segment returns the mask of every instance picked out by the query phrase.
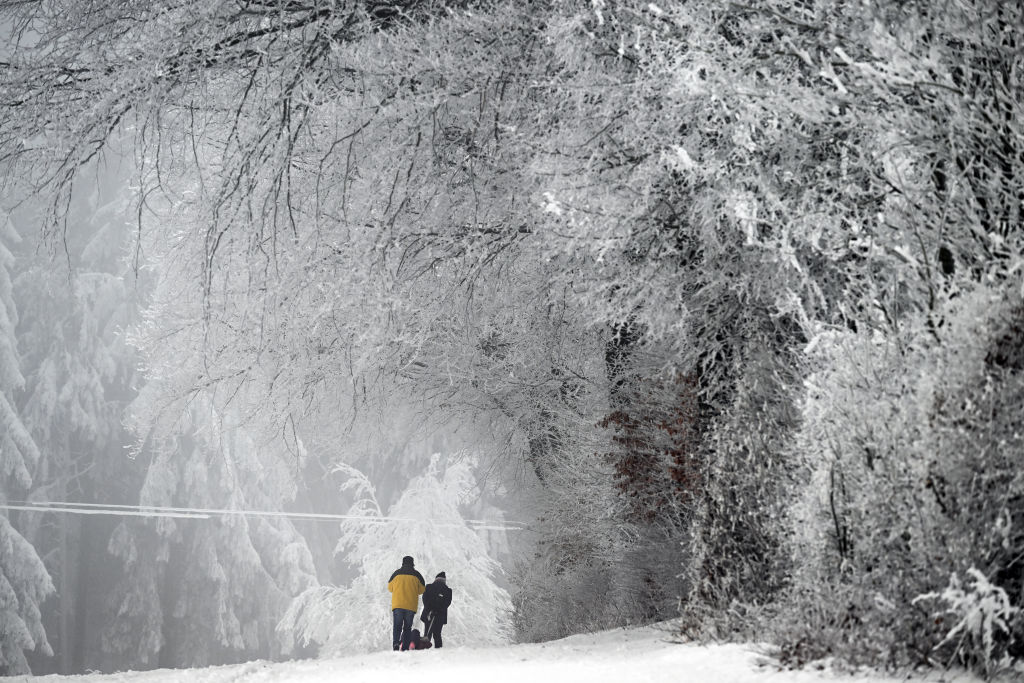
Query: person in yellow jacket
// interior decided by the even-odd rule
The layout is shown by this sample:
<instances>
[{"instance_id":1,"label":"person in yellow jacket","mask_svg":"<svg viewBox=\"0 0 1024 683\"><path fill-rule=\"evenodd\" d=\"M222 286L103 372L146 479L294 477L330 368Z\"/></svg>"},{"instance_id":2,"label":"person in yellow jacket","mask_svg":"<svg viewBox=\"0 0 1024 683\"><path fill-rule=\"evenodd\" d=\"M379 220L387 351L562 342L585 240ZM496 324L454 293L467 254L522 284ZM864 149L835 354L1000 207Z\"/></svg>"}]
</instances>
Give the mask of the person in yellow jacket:
<instances>
[{"instance_id":1,"label":"person in yellow jacket","mask_svg":"<svg viewBox=\"0 0 1024 683\"><path fill-rule=\"evenodd\" d=\"M404 556L402 560L402 566L393 573L388 583L388 589L392 594L393 630L393 650L408 650L412 637L412 629L414 618L418 610L419 596L425 592L425 582L422 576L414 567L414 559L410 556Z\"/></svg>"}]
</instances>

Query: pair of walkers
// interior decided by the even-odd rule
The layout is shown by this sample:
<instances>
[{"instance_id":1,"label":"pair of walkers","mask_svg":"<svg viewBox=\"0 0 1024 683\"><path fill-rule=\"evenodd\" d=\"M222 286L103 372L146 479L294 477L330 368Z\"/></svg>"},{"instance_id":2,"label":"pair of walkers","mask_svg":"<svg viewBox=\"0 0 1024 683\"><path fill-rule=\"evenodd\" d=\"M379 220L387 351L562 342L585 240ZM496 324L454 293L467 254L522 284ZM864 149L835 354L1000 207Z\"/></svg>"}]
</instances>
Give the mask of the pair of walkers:
<instances>
[{"instance_id":1,"label":"pair of walkers","mask_svg":"<svg viewBox=\"0 0 1024 683\"><path fill-rule=\"evenodd\" d=\"M442 629L447 621L447 611L452 599L452 592L446 583L446 575L444 571L440 572L429 586L425 584L423 577L414 567L414 558L406 555L402 560L402 566L391 575L388 584L388 589L392 594L393 632L393 650L423 649L431 647L431 639L435 648L442 648ZM426 628L421 638L419 630L412 627L418 608L420 595L422 595L424 609L420 619Z\"/></svg>"}]
</instances>

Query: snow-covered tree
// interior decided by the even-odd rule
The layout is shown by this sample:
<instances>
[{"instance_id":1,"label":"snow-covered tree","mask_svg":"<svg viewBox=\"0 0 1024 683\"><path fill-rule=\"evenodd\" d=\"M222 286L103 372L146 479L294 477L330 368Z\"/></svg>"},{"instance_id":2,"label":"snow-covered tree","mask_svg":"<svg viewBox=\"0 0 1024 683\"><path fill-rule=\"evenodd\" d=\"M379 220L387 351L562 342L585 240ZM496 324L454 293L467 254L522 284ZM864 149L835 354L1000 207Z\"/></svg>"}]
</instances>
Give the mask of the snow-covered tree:
<instances>
[{"instance_id":1,"label":"snow-covered tree","mask_svg":"<svg viewBox=\"0 0 1024 683\"><path fill-rule=\"evenodd\" d=\"M54 589L52 581L36 550L11 524L6 510L0 513L0 674L9 675L30 673L24 652L35 650L47 655L53 655L41 621L42 602ZM23 495L32 485L32 471L41 457L38 448L17 410L16 393L24 388L25 379L21 373L15 329L19 318L13 295L11 277L14 261L9 245L20 240L7 214L0 214L0 427L0 503L9 503Z\"/></svg>"},{"instance_id":2,"label":"snow-covered tree","mask_svg":"<svg viewBox=\"0 0 1024 683\"><path fill-rule=\"evenodd\" d=\"M170 420L174 430L151 438L152 457L140 495L141 505L231 510L237 513L214 513L207 517L163 518L119 530L111 542L111 551L127 560L127 570L104 640L106 649L138 665L198 665L280 655L273 629L290 599L318 581L306 542L287 518L259 516L259 511L276 512L295 496L294 472L278 441L257 437L237 422L237 413L216 411L208 397L194 396L186 413Z\"/></svg>"},{"instance_id":3,"label":"snow-covered tree","mask_svg":"<svg viewBox=\"0 0 1024 683\"><path fill-rule=\"evenodd\" d=\"M123 520L111 535L107 550L120 562L122 574L116 585L116 604L102 634L101 646L104 652L113 654L119 667L144 667L157 665L165 640L163 632L164 612L161 594L170 549L168 543L144 525Z\"/></svg>"},{"instance_id":4,"label":"snow-covered tree","mask_svg":"<svg viewBox=\"0 0 1024 683\"><path fill-rule=\"evenodd\" d=\"M132 233L127 214L134 193L115 168L96 168L96 186L75 196L69 219L71 229L59 258L29 243L18 248L14 294L21 313L17 330L26 382L18 402L24 421L43 455L36 467L28 498L36 502L128 503L141 481L141 468L126 460L128 436L122 425L122 412L134 393L137 359L125 338L125 331L134 321L145 298L145 283L137 279L127 256ZM59 595L43 614L58 658L33 664L37 673L50 667L68 674L100 663L88 658L99 650L98 632L82 632L73 625L100 617L91 613L97 605L78 593L77 586L89 585L100 591L104 576L118 572L104 550L115 523L108 517L39 512L22 515L19 528L45 558ZM34 214L28 201L16 214L19 223L31 227Z\"/></svg>"},{"instance_id":5,"label":"snow-covered tree","mask_svg":"<svg viewBox=\"0 0 1024 683\"><path fill-rule=\"evenodd\" d=\"M946 650L968 664L993 672L992 652L1017 656L1024 623L1017 613L1020 569L1015 558L1024 540L1012 523L1021 514L1019 478L1014 463L1021 439L1013 407L1022 399L1018 368L1019 304L999 300L985 287L974 293L962 293L936 310L944 320L941 343L930 334L926 315L905 322L902 335L894 340L845 332L823 332L813 350L816 372L810 375L798 445L811 476L794 509L794 552L804 558L794 579L795 602L816 617L793 629L793 641L806 629L819 634L791 656L807 657L853 639L847 658L872 662L874 652L885 650L908 661ZM948 628L922 607L918 595L941 593L950 577L967 570L983 573L985 580L1004 593L1008 604L1006 627L996 642L945 640ZM846 624L853 614L868 627L852 631ZM808 606L831 600L836 608L825 610Z\"/></svg>"},{"instance_id":6,"label":"snow-covered tree","mask_svg":"<svg viewBox=\"0 0 1024 683\"><path fill-rule=\"evenodd\" d=\"M0 670L6 675L26 674L30 672L25 655L26 651L37 650L46 655L52 655L41 620L41 606L44 600L54 589L51 579L35 550L16 529L12 527L6 516L0 516L0 622Z\"/></svg>"},{"instance_id":7,"label":"snow-covered tree","mask_svg":"<svg viewBox=\"0 0 1024 683\"><path fill-rule=\"evenodd\" d=\"M344 522L337 552L357 568L357 576L345 587L314 587L296 599L278 628L286 639L318 643L322 653L332 655L385 649L391 639L390 594L386 589L387 580L406 554L414 557L417 568L429 584L435 574L445 570L454 594L447 627L452 639L477 646L507 642L510 637L511 602L508 593L495 582L502 569L489 554L486 540L464 517L463 510L479 493L473 470L475 457L463 452L446 456L434 454L426 471L413 479L385 516L377 505L373 485L359 472L347 466L348 486L354 489L358 499L349 513L355 518Z\"/></svg>"}]
</instances>

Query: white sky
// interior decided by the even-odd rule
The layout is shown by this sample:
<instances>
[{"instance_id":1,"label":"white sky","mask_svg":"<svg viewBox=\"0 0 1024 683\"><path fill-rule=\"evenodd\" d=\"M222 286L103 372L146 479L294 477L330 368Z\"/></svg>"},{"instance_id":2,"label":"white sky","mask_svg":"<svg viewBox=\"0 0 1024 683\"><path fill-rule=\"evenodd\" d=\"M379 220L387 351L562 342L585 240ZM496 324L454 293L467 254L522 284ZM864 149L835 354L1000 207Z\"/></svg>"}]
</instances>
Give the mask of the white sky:
<instances>
[{"instance_id":1,"label":"white sky","mask_svg":"<svg viewBox=\"0 0 1024 683\"><path fill-rule=\"evenodd\" d=\"M580 635L542 644L512 645L501 647L474 648L465 634L444 632L446 646L440 650L397 652L389 650L346 658L275 663L260 661L237 665L185 670L170 670L104 675L35 677L31 681L50 683L277 683L593 683L662 682L715 683L982 683L980 678L967 674L935 671L919 677L891 677L867 673L849 676L818 670L794 672L777 670L753 646L672 644L669 632L650 627ZM384 634L381 641L389 641L391 634Z\"/></svg>"}]
</instances>

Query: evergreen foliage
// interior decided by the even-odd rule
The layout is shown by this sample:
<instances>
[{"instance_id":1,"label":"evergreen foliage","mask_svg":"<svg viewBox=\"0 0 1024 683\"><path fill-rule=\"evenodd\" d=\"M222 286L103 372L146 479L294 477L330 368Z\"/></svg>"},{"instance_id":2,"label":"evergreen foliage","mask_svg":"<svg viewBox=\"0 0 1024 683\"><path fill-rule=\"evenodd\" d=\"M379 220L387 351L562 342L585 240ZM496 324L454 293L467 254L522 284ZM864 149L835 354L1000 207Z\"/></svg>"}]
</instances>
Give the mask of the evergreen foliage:
<instances>
[{"instance_id":1,"label":"evergreen foliage","mask_svg":"<svg viewBox=\"0 0 1024 683\"><path fill-rule=\"evenodd\" d=\"M318 581L308 547L290 520L231 514L205 519L162 519L119 528L111 542L111 551L125 559L127 572L117 594L121 597L103 639L107 650L138 665L198 665L213 662L243 661L257 656L279 656L274 628L291 599ZM220 415L203 396L195 396L187 413L180 416L174 433L155 439L153 454L140 495L140 504L166 507L271 511L294 494L294 483L286 461L269 445L256 440L242 425L232 426L233 415Z\"/></svg>"},{"instance_id":2,"label":"evergreen foliage","mask_svg":"<svg viewBox=\"0 0 1024 683\"><path fill-rule=\"evenodd\" d=\"M76 194L70 210L75 232L64 240L65 256L59 262L30 243L17 250L14 295L21 313L16 333L21 348L20 361L26 372L25 388L17 402L25 424L42 453L26 498L35 502L128 503L131 489L139 487L139 468L124 465L127 436L122 424L123 411L133 394L137 359L121 332L135 321L146 284L135 277L125 260L129 234L124 216L134 197L116 168L97 169L95 188ZM32 667L37 674L50 668L63 672L99 667L101 662L99 633L85 633L75 625L86 622L103 609L77 588L82 585L99 585L118 574L119 563L106 556L105 547L115 524L107 517L24 512L17 521L20 530L45 559L58 595L43 611L44 623L59 659L33 658ZM17 214L21 223L31 225L32 213L24 208Z\"/></svg>"},{"instance_id":3,"label":"evergreen foliage","mask_svg":"<svg viewBox=\"0 0 1024 683\"><path fill-rule=\"evenodd\" d=\"M0 676L30 673L25 652L35 650L47 655L53 655L42 624L41 612L44 600L54 589L53 583L37 551L11 523L6 510L0 516ZM8 503L21 497L32 484L32 471L41 457L38 448L17 410L16 396L26 383L21 373L15 329L18 319L11 279L14 259L7 245L20 239L7 215L0 224L0 503Z\"/></svg>"}]
</instances>

